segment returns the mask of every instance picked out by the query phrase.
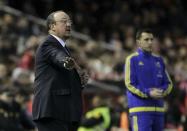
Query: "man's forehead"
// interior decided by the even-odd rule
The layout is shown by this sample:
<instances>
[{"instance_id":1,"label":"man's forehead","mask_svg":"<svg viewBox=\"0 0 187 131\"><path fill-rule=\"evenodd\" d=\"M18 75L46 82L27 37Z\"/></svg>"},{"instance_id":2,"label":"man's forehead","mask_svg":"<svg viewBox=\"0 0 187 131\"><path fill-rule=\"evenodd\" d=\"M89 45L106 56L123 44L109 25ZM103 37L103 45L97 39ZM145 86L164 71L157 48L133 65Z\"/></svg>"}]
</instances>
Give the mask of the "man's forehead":
<instances>
[{"instance_id":1,"label":"man's forehead","mask_svg":"<svg viewBox=\"0 0 187 131\"><path fill-rule=\"evenodd\" d=\"M54 19L56 20L65 19L70 19L70 18L65 12L61 11L60 12L56 12L54 15Z\"/></svg>"},{"instance_id":2,"label":"man's forehead","mask_svg":"<svg viewBox=\"0 0 187 131\"><path fill-rule=\"evenodd\" d=\"M153 34L151 33L143 32L141 35L142 38L153 38Z\"/></svg>"}]
</instances>

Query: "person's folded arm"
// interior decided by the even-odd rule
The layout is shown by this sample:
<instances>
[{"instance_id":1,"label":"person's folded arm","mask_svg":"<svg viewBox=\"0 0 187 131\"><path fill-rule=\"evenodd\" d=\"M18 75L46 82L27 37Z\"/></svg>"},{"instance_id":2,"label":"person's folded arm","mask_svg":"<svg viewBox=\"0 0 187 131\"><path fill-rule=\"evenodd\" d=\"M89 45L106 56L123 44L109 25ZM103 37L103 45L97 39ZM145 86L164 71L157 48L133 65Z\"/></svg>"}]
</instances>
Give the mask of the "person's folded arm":
<instances>
[{"instance_id":1,"label":"person's folded arm","mask_svg":"<svg viewBox=\"0 0 187 131\"><path fill-rule=\"evenodd\" d=\"M171 79L165 67L165 65L162 59L161 60L163 68L163 80L162 84L159 88L163 90L163 96L166 96L170 94L173 88L173 84Z\"/></svg>"},{"instance_id":2,"label":"person's folded arm","mask_svg":"<svg viewBox=\"0 0 187 131\"><path fill-rule=\"evenodd\" d=\"M141 90L137 82L136 74L135 69L134 62L132 58L133 58L133 55L129 56L128 56L126 60L125 67L125 83L128 90L132 93L142 98L148 98L149 94L149 92L148 88L145 88L145 90Z\"/></svg>"}]
</instances>

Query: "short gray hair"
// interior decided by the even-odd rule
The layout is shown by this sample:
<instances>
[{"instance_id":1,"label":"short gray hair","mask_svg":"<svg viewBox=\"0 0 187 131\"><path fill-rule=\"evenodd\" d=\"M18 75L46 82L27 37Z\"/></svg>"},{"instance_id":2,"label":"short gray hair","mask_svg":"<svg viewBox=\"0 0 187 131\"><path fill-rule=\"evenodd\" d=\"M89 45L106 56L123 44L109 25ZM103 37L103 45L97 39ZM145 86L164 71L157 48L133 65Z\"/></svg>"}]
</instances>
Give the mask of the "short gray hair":
<instances>
[{"instance_id":1,"label":"short gray hair","mask_svg":"<svg viewBox=\"0 0 187 131\"><path fill-rule=\"evenodd\" d=\"M46 24L48 32L50 29L50 27L53 23L54 25L55 20L54 19L54 14L58 12L65 12L61 10L53 12L50 14L49 14L46 20Z\"/></svg>"}]
</instances>

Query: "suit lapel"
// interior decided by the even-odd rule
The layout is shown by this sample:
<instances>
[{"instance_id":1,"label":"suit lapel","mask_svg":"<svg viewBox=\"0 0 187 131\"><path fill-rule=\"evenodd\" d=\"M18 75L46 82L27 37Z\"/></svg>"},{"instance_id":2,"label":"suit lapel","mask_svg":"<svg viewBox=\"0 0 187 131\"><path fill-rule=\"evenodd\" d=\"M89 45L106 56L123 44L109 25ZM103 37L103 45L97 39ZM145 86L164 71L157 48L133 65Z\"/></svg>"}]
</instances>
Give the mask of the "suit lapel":
<instances>
[{"instance_id":1,"label":"suit lapel","mask_svg":"<svg viewBox=\"0 0 187 131\"><path fill-rule=\"evenodd\" d=\"M63 52L64 52L69 56L70 56L70 52L68 48L66 46L66 48L62 46L58 40L51 35L48 35L47 40L49 42L53 43L57 46L63 50Z\"/></svg>"},{"instance_id":2,"label":"suit lapel","mask_svg":"<svg viewBox=\"0 0 187 131\"><path fill-rule=\"evenodd\" d=\"M68 54L71 55L70 51L66 46L65 44L65 47L63 47Z\"/></svg>"}]
</instances>

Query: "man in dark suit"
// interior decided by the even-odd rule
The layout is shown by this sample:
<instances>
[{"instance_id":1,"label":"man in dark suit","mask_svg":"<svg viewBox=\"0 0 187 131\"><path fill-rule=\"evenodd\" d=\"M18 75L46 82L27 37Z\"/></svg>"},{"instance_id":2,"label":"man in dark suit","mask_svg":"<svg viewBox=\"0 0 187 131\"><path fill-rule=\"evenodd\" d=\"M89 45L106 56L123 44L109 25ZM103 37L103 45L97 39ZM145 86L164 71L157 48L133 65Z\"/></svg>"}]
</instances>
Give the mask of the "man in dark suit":
<instances>
[{"instance_id":1,"label":"man in dark suit","mask_svg":"<svg viewBox=\"0 0 187 131\"><path fill-rule=\"evenodd\" d=\"M65 12L61 11L57 11L50 14L47 19L47 26L49 35L43 43L39 46L36 54L35 63L35 77L34 90L33 113L33 118L39 131L76 131L82 114L82 102L81 93L83 86L87 83L88 79L88 75L82 71L75 61L71 56L69 51L66 47L65 41L70 37L71 27L71 21L69 16Z\"/></svg>"}]
</instances>

